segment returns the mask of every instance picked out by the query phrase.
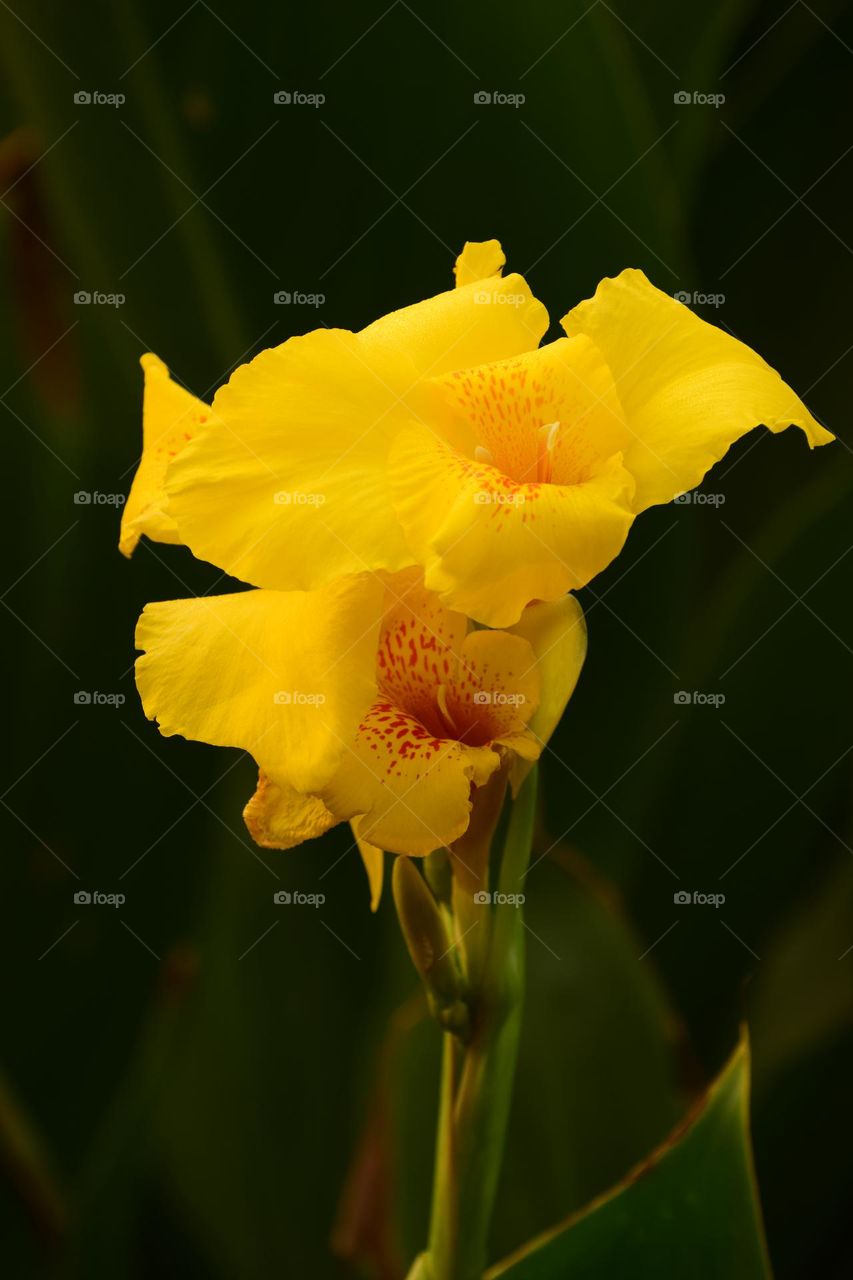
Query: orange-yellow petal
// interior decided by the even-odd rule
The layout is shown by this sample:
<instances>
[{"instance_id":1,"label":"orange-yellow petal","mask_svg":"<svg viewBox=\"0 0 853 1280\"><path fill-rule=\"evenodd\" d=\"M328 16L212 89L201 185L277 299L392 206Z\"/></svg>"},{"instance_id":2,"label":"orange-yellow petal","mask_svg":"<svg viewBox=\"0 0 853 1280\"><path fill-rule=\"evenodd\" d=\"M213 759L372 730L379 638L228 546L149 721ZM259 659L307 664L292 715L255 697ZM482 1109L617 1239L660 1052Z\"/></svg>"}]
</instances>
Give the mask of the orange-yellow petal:
<instances>
[{"instance_id":1,"label":"orange-yellow petal","mask_svg":"<svg viewBox=\"0 0 853 1280\"><path fill-rule=\"evenodd\" d=\"M256 790L244 809L243 814L247 828L256 844L266 848L290 849L309 839L322 835L336 823L336 819L319 798L297 792L285 782L277 783L261 769Z\"/></svg>"}]
</instances>

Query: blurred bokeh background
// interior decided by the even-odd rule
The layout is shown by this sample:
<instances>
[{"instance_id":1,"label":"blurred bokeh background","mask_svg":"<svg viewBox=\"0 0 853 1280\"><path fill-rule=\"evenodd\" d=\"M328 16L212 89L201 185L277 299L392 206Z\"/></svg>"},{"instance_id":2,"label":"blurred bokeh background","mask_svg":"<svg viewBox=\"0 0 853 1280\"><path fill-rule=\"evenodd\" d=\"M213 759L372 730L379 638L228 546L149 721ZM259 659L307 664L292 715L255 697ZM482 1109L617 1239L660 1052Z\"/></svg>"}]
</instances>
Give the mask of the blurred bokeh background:
<instances>
[{"instance_id":1,"label":"blurred bokeh background","mask_svg":"<svg viewBox=\"0 0 853 1280\"><path fill-rule=\"evenodd\" d=\"M4 1274L16 1277L342 1278L358 1270L392 1280L423 1235L435 1097L435 1054L388 898L372 917L362 869L344 831L290 854L255 850L239 817L255 778L250 759L158 735L140 712L132 677L134 622L144 602L228 587L183 549L142 544L131 564L116 551L120 496L127 493L140 443L141 353L156 350L183 384L205 397L253 352L323 323L351 328L450 285L453 259L465 240L497 237L557 320L603 277L631 264L763 353L841 440L811 455L799 433L749 435L707 476L700 501L654 509L637 522L622 557L582 594L591 637L586 673L544 765L537 861L527 881L530 985L522 1058L494 1235L495 1257L606 1189L658 1143L726 1057L747 1018L754 1048L753 1136L770 1248L779 1278L851 1275L853 928L850 456L853 16L848 2L712 2L473 4L270 5L123 0L85 5L13 0L0 6L0 315L5 527L2 619L5 723L0 1191ZM324 893L322 910L275 907L276 889ZM74 902L79 890L125 895L120 907ZM676 903L677 891L726 895L720 906Z\"/></svg>"}]
</instances>

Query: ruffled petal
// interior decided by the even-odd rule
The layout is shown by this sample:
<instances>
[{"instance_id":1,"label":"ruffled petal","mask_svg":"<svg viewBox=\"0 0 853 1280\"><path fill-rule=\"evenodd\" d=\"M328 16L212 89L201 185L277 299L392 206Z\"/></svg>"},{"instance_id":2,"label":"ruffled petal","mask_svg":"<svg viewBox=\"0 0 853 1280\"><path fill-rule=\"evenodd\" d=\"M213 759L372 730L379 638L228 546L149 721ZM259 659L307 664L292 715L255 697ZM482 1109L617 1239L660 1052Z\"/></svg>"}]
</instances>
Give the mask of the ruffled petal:
<instances>
[{"instance_id":1,"label":"ruffled petal","mask_svg":"<svg viewBox=\"0 0 853 1280\"><path fill-rule=\"evenodd\" d=\"M290 849L309 839L322 835L338 821L318 797L300 794L286 783L276 783L262 770L259 774L258 784L255 792L243 811L244 821L255 843L262 847L281 849Z\"/></svg>"},{"instance_id":2,"label":"ruffled petal","mask_svg":"<svg viewBox=\"0 0 853 1280\"><path fill-rule=\"evenodd\" d=\"M207 431L176 458L167 477L170 512L191 551L243 580L270 589L312 588L338 576L368 570L398 570L414 563L395 516L387 479L387 453L395 434L409 422L445 416L434 389L423 386L424 378L479 361L501 359L536 346L547 326L547 315L519 276L492 280L485 291L471 284L386 316L356 335L342 330L320 330L264 352L236 372L214 399L214 417Z\"/></svg>"},{"instance_id":3,"label":"ruffled petal","mask_svg":"<svg viewBox=\"0 0 853 1280\"><path fill-rule=\"evenodd\" d=\"M622 548L633 517L630 507L634 481L615 454L593 478L579 484L519 484L489 465L466 458L424 429L414 426L399 435L391 454L391 474L398 514L410 546L424 568L426 584L449 606L495 628L516 623L526 605L533 599L553 600L585 584L612 561Z\"/></svg>"},{"instance_id":4,"label":"ruffled petal","mask_svg":"<svg viewBox=\"0 0 853 1280\"><path fill-rule=\"evenodd\" d=\"M331 776L362 715L375 697L375 656L382 595L381 583L371 578L344 580L312 593L249 591L232 595L148 604L137 627L137 646L146 652L137 661L137 682L147 717L158 720L162 733L248 750L279 785L286 784L300 792L318 792Z\"/></svg>"},{"instance_id":5,"label":"ruffled petal","mask_svg":"<svg viewBox=\"0 0 853 1280\"><path fill-rule=\"evenodd\" d=\"M594 297L571 310L562 322L568 335L585 334L597 345L612 370L632 441L625 451L625 465L636 478L635 512L665 501L696 486L735 441L761 423L776 433L794 424L803 430L811 447L829 442L834 437L820 426L775 370L746 345L695 315L689 308L655 288L639 270L625 270L616 278L602 280Z\"/></svg>"},{"instance_id":6,"label":"ruffled petal","mask_svg":"<svg viewBox=\"0 0 853 1280\"><path fill-rule=\"evenodd\" d=\"M180 543L175 521L168 512L164 483L167 467L208 422L211 414L210 407L192 395L171 379L166 365L155 354L142 355L140 362L144 371L143 419L143 450L122 515L119 549L129 558L143 533L154 541L166 543Z\"/></svg>"},{"instance_id":7,"label":"ruffled petal","mask_svg":"<svg viewBox=\"0 0 853 1280\"><path fill-rule=\"evenodd\" d=\"M382 461L396 425L411 418L397 400L418 378L403 354L376 352L357 334L323 329L264 352L237 371L214 399L214 422L170 467L167 483L171 511L180 527L181 537L198 557L211 561L235 577L271 589L311 588L343 575L371 569L398 569L413 562L394 517Z\"/></svg>"},{"instance_id":8,"label":"ruffled petal","mask_svg":"<svg viewBox=\"0 0 853 1280\"><path fill-rule=\"evenodd\" d=\"M361 838L391 852L421 857L452 842L466 830L470 813L470 791L472 783L480 786L500 763L499 755L488 748L472 748L433 736L413 717L390 703L376 702L365 717L334 778L321 794L329 809L344 817L362 816L358 827Z\"/></svg>"}]
</instances>

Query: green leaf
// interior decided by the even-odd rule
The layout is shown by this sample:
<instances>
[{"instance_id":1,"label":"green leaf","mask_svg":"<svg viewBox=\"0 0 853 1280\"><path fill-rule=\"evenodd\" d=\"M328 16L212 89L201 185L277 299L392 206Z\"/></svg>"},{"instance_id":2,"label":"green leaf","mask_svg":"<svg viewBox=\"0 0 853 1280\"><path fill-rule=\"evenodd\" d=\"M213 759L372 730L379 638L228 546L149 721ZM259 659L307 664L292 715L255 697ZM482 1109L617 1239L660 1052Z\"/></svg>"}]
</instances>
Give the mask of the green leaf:
<instances>
[{"instance_id":1,"label":"green leaf","mask_svg":"<svg viewBox=\"0 0 853 1280\"><path fill-rule=\"evenodd\" d=\"M721 1074L686 1122L618 1187L489 1272L487 1280L589 1280L603 1276L639 1280L666 1275L690 1275L695 1280L762 1280L770 1275L754 1179L748 1127L749 1049L744 1037Z\"/></svg>"},{"instance_id":2,"label":"green leaf","mask_svg":"<svg viewBox=\"0 0 853 1280\"><path fill-rule=\"evenodd\" d=\"M650 943L632 929L612 885L595 875L579 852L557 844L543 861L540 857L554 842L544 836L525 884L528 981L519 1061L504 1169L493 1226L491 1257L496 1259L608 1190L665 1138L684 1111L687 1100L679 1087L678 1021L657 979L652 957L637 962Z\"/></svg>"}]
</instances>

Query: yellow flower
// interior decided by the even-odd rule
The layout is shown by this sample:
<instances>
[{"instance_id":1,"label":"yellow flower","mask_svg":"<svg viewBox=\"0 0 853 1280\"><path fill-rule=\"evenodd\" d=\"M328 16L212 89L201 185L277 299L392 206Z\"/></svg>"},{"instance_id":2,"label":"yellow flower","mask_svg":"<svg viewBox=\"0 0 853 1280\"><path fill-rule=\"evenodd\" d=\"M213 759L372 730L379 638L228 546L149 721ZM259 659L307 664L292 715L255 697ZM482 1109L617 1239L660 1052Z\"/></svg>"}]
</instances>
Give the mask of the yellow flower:
<instances>
[{"instance_id":1,"label":"yellow flower","mask_svg":"<svg viewBox=\"0 0 853 1280\"><path fill-rule=\"evenodd\" d=\"M215 397L208 422L171 461L157 502L192 551L254 586L275 590L314 589L347 574L418 566L446 605L491 626L511 625L531 599L554 600L588 582L619 553L635 515L694 487L735 440L762 422L774 432L797 424L813 447L832 439L775 371L743 343L702 320L633 269L602 282L593 298L572 309L562 321L566 336L539 348L549 318L520 275L500 276L504 255L493 241L467 245L456 265L456 289L384 317L359 333L321 329L264 352L236 372ZM146 393L166 396L160 381Z\"/></svg>"},{"instance_id":2,"label":"yellow flower","mask_svg":"<svg viewBox=\"0 0 853 1280\"><path fill-rule=\"evenodd\" d=\"M260 768L259 786L244 813L250 832L259 845L286 849L349 819L371 875L375 900L381 880L381 850L419 856L453 843L468 827L473 789L485 784L503 763L519 779L549 738L575 685L585 655L586 639L581 610L573 596L530 606L512 632L478 630L423 587L419 570L392 575L356 575L310 592L247 591L230 595L149 604L137 629L137 682L147 716L158 720L161 732L250 751Z\"/></svg>"}]
</instances>

